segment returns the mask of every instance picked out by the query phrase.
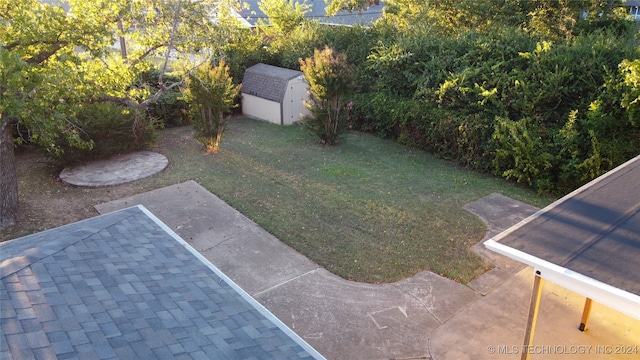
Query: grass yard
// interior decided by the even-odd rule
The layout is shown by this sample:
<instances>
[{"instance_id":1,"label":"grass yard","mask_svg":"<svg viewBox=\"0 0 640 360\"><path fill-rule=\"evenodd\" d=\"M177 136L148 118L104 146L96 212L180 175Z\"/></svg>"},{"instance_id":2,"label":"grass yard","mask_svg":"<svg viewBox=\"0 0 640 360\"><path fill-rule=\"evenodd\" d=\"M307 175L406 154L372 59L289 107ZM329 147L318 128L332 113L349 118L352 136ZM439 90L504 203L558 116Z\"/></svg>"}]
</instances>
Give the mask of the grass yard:
<instances>
[{"instance_id":1,"label":"grass yard","mask_svg":"<svg viewBox=\"0 0 640 360\"><path fill-rule=\"evenodd\" d=\"M429 155L367 134L351 133L346 135L340 145L333 147L322 147L314 137L298 126L286 127L244 119L233 120L223 138L220 151L216 157L195 153L190 146L174 154L170 160L181 172L193 171L191 177L283 241L331 271L347 279L373 283L394 281L427 269L465 283L488 268L489 264L468 249L483 237L486 229L481 220L463 209L463 205L496 191L539 207L545 205L553 199L539 197L535 193L496 177L475 173Z\"/></svg>"},{"instance_id":2,"label":"grass yard","mask_svg":"<svg viewBox=\"0 0 640 360\"><path fill-rule=\"evenodd\" d=\"M188 180L193 179L283 241L334 273L346 279L374 283L391 282L414 274L422 270L430 270L461 282L466 283L487 269L489 264L468 249L484 237L485 227L481 220L463 209L463 205L495 192L541 207L553 201L520 186L492 176L472 172L419 151L363 133L348 133L337 147L324 147L300 126L283 127L264 122L238 118L231 121L223 137L218 155L206 155L201 145L194 140L192 130L188 127L163 130L156 151L163 153L171 162L167 170L153 177L133 183L110 188L90 189L74 188L52 180L61 169L49 168L48 180L23 180L32 167L19 162L20 194L32 194L44 191L42 186L31 182L48 181L47 192L60 203L72 200L85 203L76 207L84 211L100 202Z\"/></svg>"}]
</instances>

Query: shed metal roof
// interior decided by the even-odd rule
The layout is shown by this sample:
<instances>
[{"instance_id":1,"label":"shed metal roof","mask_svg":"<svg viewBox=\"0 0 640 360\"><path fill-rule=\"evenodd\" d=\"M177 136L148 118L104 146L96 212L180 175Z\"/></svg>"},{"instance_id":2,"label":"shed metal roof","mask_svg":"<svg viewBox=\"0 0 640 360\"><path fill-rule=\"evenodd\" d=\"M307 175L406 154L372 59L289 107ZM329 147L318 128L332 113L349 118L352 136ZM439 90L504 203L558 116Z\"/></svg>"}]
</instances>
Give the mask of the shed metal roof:
<instances>
[{"instance_id":1,"label":"shed metal roof","mask_svg":"<svg viewBox=\"0 0 640 360\"><path fill-rule=\"evenodd\" d=\"M525 220L485 243L488 248L525 263L541 271L541 276L636 318L640 318L640 272L637 265L640 260L640 155L562 198Z\"/></svg>"},{"instance_id":2,"label":"shed metal roof","mask_svg":"<svg viewBox=\"0 0 640 360\"><path fill-rule=\"evenodd\" d=\"M288 84L290 80L303 75L301 71L293 70L260 63L246 69L243 77L242 86L242 93L244 93L277 102L283 102Z\"/></svg>"},{"instance_id":3,"label":"shed metal roof","mask_svg":"<svg viewBox=\"0 0 640 360\"><path fill-rule=\"evenodd\" d=\"M137 206L0 244L0 358L30 359L35 358L147 359L151 358L266 359L309 359L324 358L142 206Z\"/></svg>"}]
</instances>

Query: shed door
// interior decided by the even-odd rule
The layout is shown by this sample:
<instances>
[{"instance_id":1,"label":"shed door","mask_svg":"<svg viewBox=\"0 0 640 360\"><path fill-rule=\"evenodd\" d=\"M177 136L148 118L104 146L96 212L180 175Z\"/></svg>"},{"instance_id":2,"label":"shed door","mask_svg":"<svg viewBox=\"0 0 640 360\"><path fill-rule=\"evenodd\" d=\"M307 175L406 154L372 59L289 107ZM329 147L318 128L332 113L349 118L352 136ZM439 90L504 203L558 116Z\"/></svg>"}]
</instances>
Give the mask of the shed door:
<instances>
[{"instance_id":1,"label":"shed door","mask_svg":"<svg viewBox=\"0 0 640 360\"><path fill-rule=\"evenodd\" d=\"M300 120L303 116L309 113L308 109L304 105L304 101L308 100L307 85L304 81L296 79L292 79L289 83L287 94L285 96L283 115L283 124L288 125Z\"/></svg>"}]
</instances>

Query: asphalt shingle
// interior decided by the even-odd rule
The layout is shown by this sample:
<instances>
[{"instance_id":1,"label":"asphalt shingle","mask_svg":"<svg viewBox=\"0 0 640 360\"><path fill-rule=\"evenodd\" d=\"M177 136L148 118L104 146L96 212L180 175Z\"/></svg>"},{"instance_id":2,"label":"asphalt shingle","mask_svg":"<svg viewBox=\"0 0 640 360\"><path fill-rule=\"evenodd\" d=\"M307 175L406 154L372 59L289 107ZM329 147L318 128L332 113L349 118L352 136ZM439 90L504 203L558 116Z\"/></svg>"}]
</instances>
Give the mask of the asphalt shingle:
<instances>
[{"instance_id":1,"label":"asphalt shingle","mask_svg":"<svg viewBox=\"0 0 640 360\"><path fill-rule=\"evenodd\" d=\"M281 103L284 99L288 84L290 80L303 75L301 71L293 70L260 63L246 69L243 78L242 85L242 92L254 96Z\"/></svg>"},{"instance_id":2,"label":"asphalt shingle","mask_svg":"<svg viewBox=\"0 0 640 360\"><path fill-rule=\"evenodd\" d=\"M258 359L285 358L323 358L215 268L198 257L191 248L142 207L134 207L0 244L0 358L92 358L103 359L126 358L254 358Z\"/></svg>"}]
</instances>

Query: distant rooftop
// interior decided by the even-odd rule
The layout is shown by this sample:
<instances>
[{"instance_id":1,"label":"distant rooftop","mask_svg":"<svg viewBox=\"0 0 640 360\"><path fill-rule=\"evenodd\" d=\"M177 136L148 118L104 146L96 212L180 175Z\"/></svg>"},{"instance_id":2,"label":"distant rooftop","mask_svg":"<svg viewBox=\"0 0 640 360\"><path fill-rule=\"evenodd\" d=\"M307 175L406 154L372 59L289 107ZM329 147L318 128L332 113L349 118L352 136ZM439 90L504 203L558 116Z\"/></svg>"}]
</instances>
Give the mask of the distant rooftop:
<instances>
[{"instance_id":1,"label":"distant rooftop","mask_svg":"<svg viewBox=\"0 0 640 360\"><path fill-rule=\"evenodd\" d=\"M326 17L325 8L329 5L323 0L306 0L306 4L311 5L311 11L304 16L308 19L313 19L325 24L349 26L356 25L370 25L382 16L384 4L382 1L379 5L374 5L365 10L352 12L343 11L331 17ZM258 5L259 0L242 0L249 6L249 10L243 10L240 14L251 26L255 26L259 18L268 23L268 18L260 9ZM301 4L305 0L299 0Z\"/></svg>"},{"instance_id":2,"label":"distant rooftop","mask_svg":"<svg viewBox=\"0 0 640 360\"><path fill-rule=\"evenodd\" d=\"M91 359L141 359L160 358L183 359L324 359L321 355L204 258L142 206L138 206L86 220L0 244L0 359L84 358Z\"/></svg>"},{"instance_id":3,"label":"distant rooftop","mask_svg":"<svg viewBox=\"0 0 640 360\"><path fill-rule=\"evenodd\" d=\"M343 11L331 17L325 17L325 9L328 5L322 0L306 0L306 3L311 6L311 11L305 16L309 19L315 19L324 24L349 26L356 25L370 25L382 16L382 10L385 4L381 1L378 5L373 5L366 10L358 11L351 13L347 11ZM268 23L268 18L260 9L258 5L259 0L243 0L250 8L243 10L238 14L241 20L248 26L255 26L258 20L261 19ZM68 2L60 0L40 0L44 3L48 3L54 5L60 5L68 12L69 6ZM297 0L302 4L305 0Z\"/></svg>"}]
</instances>

